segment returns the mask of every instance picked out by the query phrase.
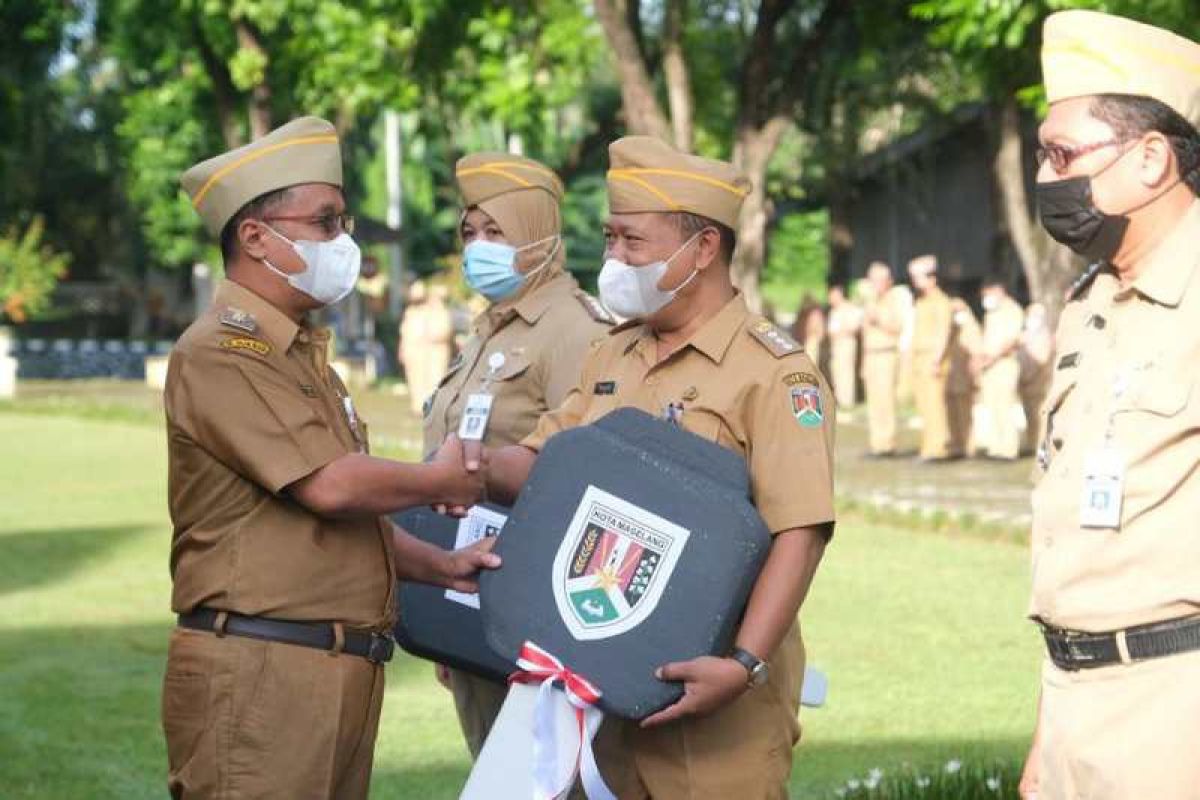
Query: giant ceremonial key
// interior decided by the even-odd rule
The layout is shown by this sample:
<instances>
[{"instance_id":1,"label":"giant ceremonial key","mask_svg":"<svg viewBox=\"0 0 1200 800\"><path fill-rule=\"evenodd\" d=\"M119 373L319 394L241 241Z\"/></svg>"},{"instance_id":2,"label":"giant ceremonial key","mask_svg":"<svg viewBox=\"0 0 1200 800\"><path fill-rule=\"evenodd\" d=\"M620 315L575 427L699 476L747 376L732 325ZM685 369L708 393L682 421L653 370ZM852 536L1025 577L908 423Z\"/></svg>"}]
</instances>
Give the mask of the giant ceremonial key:
<instances>
[{"instance_id":1,"label":"giant ceremonial key","mask_svg":"<svg viewBox=\"0 0 1200 800\"><path fill-rule=\"evenodd\" d=\"M749 477L743 460L731 451L638 410L617 409L593 424L558 433L544 447L496 545L504 567L481 576L482 618L489 645L505 661L515 662L529 642L599 688L599 705L608 713L639 720L681 697L682 685L656 680L654 672L662 664L727 651L751 590L768 552L771 535L749 499Z\"/></svg>"}]
</instances>

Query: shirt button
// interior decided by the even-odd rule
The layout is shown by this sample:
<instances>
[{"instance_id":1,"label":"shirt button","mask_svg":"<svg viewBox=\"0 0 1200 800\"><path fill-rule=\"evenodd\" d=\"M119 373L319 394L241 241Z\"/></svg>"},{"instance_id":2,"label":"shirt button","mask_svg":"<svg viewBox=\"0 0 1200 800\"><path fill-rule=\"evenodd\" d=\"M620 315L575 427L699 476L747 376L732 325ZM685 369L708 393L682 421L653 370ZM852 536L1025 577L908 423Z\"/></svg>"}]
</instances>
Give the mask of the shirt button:
<instances>
[{"instance_id":1,"label":"shirt button","mask_svg":"<svg viewBox=\"0 0 1200 800\"><path fill-rule=\"evenodd\" d=\"M1051 547L1053 543L1053 537L1047 536L1043 538L1043 543L1045 547Z\"/></svg>"}]
</instances>

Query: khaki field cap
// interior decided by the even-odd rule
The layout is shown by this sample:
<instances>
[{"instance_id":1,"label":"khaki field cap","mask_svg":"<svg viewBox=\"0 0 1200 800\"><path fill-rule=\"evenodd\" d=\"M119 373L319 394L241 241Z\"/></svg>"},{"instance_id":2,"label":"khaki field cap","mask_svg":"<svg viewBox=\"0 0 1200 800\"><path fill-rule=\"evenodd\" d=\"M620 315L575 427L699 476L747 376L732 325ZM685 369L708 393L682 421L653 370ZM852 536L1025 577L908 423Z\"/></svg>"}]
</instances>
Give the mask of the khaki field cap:
<instances>
[{"instance_id":1,"label":"khaki field cap","mask_svg":"<svg viewBox=\"0 0 1200 800\"><path fill-rule=\"evenodd\" d=\"M741 206L750 189L750 182L730 164L679 152L664 142L653 137L629 136L618 140L609 145L610 168L607 174L609 204L611 213L687 212L706 217L736 230Z\"/></svg>"},{"instance_id":2,"label":"khaki field cap","mask_svg":"<svg viewBox=\"0 0 1200 800\"><path fill-rule=\"evenodd\" d=\"M342 167L339 140L333 124L317 117L304 117L289 122L256 141L197 164L182 174L181 183L210 233L218 237L224 225L248 202L266 193L291 186L312 183L324 183L342 187Z\"/></svg>"},{"instance_id":3,"label":"khaki field cap","mask_svg":"<svg viewBox=\"0 0 1200 800\"><path fill-rule=\"evenodd\" d=\"M549 193L556 202L563 198L563 184L553 171L536 161L522 156L499 152L481 152L467 155L457 161L455 175L465 208L475 206L503 194L532 189L542 189Z\"/></svg>"},{"instance_id":4,"label":"khaki field cap","mask_svg":"<svg viewBox=\"0 0 1200 800\"><path fill-rule=\"evenodd\" d=\"M1200 45L1173 33L1153 26L1094 11L1070 10L1052 14L1046 20L1043 33L1042 63L1047 99L1050 103L1070 98L1108 93L1146 96L1166 104L1194 125L1200 127Z\"/></svg>"}]
</instances>

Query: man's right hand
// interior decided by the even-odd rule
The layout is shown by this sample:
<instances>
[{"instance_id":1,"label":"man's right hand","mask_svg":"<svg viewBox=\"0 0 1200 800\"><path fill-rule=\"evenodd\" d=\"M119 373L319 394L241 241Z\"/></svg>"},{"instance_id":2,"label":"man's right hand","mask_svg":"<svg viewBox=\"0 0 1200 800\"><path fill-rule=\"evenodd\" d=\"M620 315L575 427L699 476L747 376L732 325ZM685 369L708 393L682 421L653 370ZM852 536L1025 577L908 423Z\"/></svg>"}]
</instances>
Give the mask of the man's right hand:
<instances>
[{"instance_id":1,"label":"man's right hand","mask_svg":"<svg viewBox=\"0 0 1200 800\"><path fill-rule=\"evenodd\" d=\"M439 499L436 505L466 508L478 502L484 495L484 473L478 466L473 470L469 470L465 464L463 444L456 435L450 434L428 464L439 473Z\"/></svg>"}]
</instances>

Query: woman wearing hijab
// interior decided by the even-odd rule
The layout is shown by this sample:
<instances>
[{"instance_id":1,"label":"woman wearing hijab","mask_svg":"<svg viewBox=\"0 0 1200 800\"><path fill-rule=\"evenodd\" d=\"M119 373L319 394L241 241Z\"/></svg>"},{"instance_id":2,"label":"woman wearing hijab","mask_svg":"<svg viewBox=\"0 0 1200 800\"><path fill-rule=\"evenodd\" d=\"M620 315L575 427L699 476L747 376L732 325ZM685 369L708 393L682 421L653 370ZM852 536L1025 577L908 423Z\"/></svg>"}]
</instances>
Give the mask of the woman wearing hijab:
<instances>
[{"instance_id":1,"label":"woman wearing hijab","mask_svg":"<svg viewBox=\"0 0 1200 800\"><path fill-rule=\"evenodd\" d=\"M495 448L518 443L533 430L541 414L558 406L579 380L580 368L590 343L604 335L615 321L600 303L582 290L565 268L565 245L562 238L560 204L563 193L562 181L549 169L532 159L503 153L477 153L466 156L456 164L456 178L464 206L459 229L463 245L463 266L465 282L489 301L489 307L473 321L468 341L424 406L424 440L426 453L434 453L449 433L457 432L469 394L488 390L494 397L483 441L484 447ZM440 675L452 689L461 726L473 758L479 753L507 693L507 686L462 671L439 668Z\"/></svg>"}]
</instances>

